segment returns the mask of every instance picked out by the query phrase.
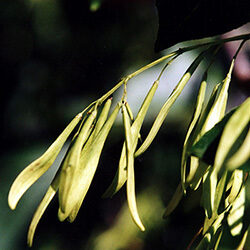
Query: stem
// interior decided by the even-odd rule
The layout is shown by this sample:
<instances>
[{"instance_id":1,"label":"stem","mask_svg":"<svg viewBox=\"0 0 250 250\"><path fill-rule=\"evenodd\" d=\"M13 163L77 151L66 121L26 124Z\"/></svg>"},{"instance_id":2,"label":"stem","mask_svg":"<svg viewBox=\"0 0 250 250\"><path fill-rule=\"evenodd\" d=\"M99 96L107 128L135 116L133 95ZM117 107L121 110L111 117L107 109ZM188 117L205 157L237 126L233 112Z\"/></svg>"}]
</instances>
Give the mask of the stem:
<instances>
[{"instance_id":1,"label":"stem","mask_svg":"<svg viewBox=\"0 0 250 250\"><path fill-rule=\"evenodd\" d=\"M154 66L171 57L176 56L172 59L174 59L179 55L185 52L199 48L204 46L213 45L219 45L228 42L239 40L245 40L245 41L250 39L250 33L223 39L220 39L204 43L200 43L195 45L189 46L183 48L179 48L179 49L152 62L124 78L119 82L110 90L96 101L90 104L82 113L83 113L90 107L97 102L100 105L111 95L126 82L137 75L150 68ZM170 60L171 63L174 60ZM162 73L161 73L159 77L160 77Z\"/></svg>"}]
</instances>

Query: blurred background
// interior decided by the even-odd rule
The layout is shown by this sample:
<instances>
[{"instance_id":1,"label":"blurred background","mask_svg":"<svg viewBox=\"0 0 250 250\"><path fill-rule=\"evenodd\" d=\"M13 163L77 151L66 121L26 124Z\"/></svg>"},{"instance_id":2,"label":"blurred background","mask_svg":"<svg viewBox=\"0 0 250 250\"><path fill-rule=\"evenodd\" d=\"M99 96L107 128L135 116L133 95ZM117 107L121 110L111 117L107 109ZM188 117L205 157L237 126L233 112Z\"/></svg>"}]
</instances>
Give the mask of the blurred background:
<instances>
[{"instance_id":1,"label":"blurred background","mask_svg":"<svg viewBox=\"0 0 250 250\"><path fill-rule=\"evenodd\" d=\"M106 0L99 6L97 1L43 0L18 0L12 1L2 0L0 4L0 76L1 86L0 99L2 112L0 125L1 129L0 208L0 250L17 250L28 249L26 242L27 231L33 214L50 183L67 147L63 149L53 167L31 187L20 201L15 211L10 210L7 203L8 191L15 178L22 169L43 153L75 115L115 85L123 77L181 45L156 54L154 48L158 25L157 11L153 0ZM180 180L180 160L183 141L191 117L200 78L198 70L180 97L150 148L135 162L137 203L147 230L142 234L134 224L128 212L126 202L126 193L124 188L111 199L101 199L102 194L111 182L117 168L124 137L123 127L119 119L113 128L103 151L97 173L75 222L71 224L67 222L60 223L57 218L58 201L56 197L50 205L38 225L34 240L33 249L51 250L86 249L185 249L203 224L203 211L199 204L200 192L196 192L183 200L172 216L165 220L161 219L164 209ZM145 138L156 114L182 75L195 57L197 53L193 52L180 57L163 75L160 86L143 127L142 138ZM161 64L130 80L128 87L128 100L135 114L152 83L156 79L164 64ZM225 77L230 63L230 48L226 48L219 53L211 69L209 77L210 89ZM229 108L242 102L249 94L249 75L242 78L236 73L231 86ZM246 54L249 64L249 50ZM204 68L201 64L200 71Z\"/></svg>"}]
</instances>

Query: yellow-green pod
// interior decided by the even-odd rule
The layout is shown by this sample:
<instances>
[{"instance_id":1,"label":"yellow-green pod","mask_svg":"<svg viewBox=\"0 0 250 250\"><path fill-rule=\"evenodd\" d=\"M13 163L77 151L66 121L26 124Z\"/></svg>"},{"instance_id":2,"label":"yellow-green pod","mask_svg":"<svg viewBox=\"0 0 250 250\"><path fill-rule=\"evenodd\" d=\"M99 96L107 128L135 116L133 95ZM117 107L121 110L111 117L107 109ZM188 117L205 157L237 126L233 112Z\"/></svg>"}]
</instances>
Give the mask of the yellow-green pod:
<instances>
[{"instance_id":1,"label":"yellow-green pod","mask_svg":"<svg viewBox=\"0 0 250 250\"><path fill-rule=\"evenodd\" d=\"M199 163L199 165L191 180L188 178L187 177L187 182L189 185L191 189L196 190L197 190L201 182L202 178L207 170L209 166L209 165L205 163L200 160Z\"/></svg>"},{"instance_id":2,"label":"yellow-green pod","mask_svg":"<svg viewBox=\"0 0 250 250\"><path fill-rule=\"evenodd\" d=\"M129 104L127 103L129 102L125 102L125 106L129 115L131 122L133 123L134 120L133 113ZM139 132L138 137L138 139L141 140L141 135Z\"/></svg>"},{"instance_id":3,"label":"yellow-green pod","mask_svg":"<svg viewBox=\"0 0 250 250\"><path fill-rule=\"evenodd\" d=\"M36 228L41 218L49 204L55 195L58 189L59 183L59 175L60 171L58 171L52 182L49 187L44 197L40 203L34 215L33 216L31 223L29 227L27 238L27 242L29 247L31 247L33 243L33 240Z\"/></svg>"},{"instance_id":4,"label":"yellow-green pod","mask_svg":"<svg viewBox=\"0 0 250 250\"><path fill-rule=\"evenodd\" d=\"M222 84L221 89L220 91L219 89L219 94L216 100L213 104L209 112L203 125L201 130L201 134L203 134L209 130L218 122L219 122L224 115L228 96L228 90L231 79L231 76L234 64L234 60L233 59L228 73Z\"/></svg>"},{"instance_id":5,"label":"yellow-green pod","mask_svg":"<svg viewBox=\"0 0 250 250\"><path fill-rule=\"evenodd\" d=\"M136 157L142 154L151 144L158 132L168 113L170 109L178 97L196 69L203 58L204 54L203 51L194 61L183 76L173 91L170 96L161 109L154 122L146 138L143 143L140 147L135 153L135 157Z\"/></svg>"},{"instance_id":6,"label":"yellow-green pod","mask_svg":"<svg viewBox=\"0 0 250 250\"><path fill-rule=\"evenodd\" d=\"M87 140L89 135L89 131L97 115L97 110L93 110L85 122L80 131L68 153L64 162L61 172L59 188L59 203L62 211L65 211L66 201L66 196L67 198L69 192L73 192L71 190L72 188L71 183L80 162L80 156L82 148L84 144Z\"/></svg>"},{"instance_id":7,"label":"yellow-green pod","mask_svg":"<svg viewBox=\"0 0 250 250\"><path fill-rule=\"evenodd\" d=\"M129 115L131 121L133 122L134 120L133 113L130 106L126 100L125 104L127 111Z\"/></svg>"},{"instance_id":8,"label":"yellow-green pod","mask_svg":"<svg viewBox=\"0 0 250 250\"><path fill-rule=\"evenodd\" d=\"M15 209L18 202L21 197L31 185L39 179L41 175L43 175L49 168L52 165L64 144L68 137L81 119L83 115L80 113L73 119L60 135L55 141L47 150L43 155L34 161L21 172L17 177L11 187L8 198L8 202L11 209Z\"/></svg>"},{"instance_id":9,"label":"yellow-green pod","mask_svg":"<svg viewBox=\"0 0 250 250\"><path fill-rule=\"evenodd\" d=\"M236 169L233 173L233 179L232 183L231 190L228 196L228 201L230 204L234 202L234 201L238 195L242 187L244 180L244 174L243 170L240 170Z\"/></svg>"},{"instance_id":10,"label":"yellow-green pod","mask_svg":"<svg viewBox=\"0 0 250 250\"><path fill-rule=\"evenodd\" d=\"M203 178L202 193L202 204L205 211L206 217L211 218L213 213L213 208L215 196L215 191L217 184L217 175L214 174L211 168L204 174ZM215 185L215 189L211 186Z\"/></svg>"},{"instance_id":11,"label":"yellow-green pod","mask_svg":"<svg viewBox=\"0 0 250 250\"><path fill-rule=\"evenodd\" d=\"M79 165L72 181L71 190L68 194L66 198L65 211L63 211L66 217L68 217L73 209L74 209L77 203L81 205L83 201L91 183L95 173L99 160L102 150L108 134L117 116L118 112L120 108L120 103L118 103L116 107L96 137L91 145L87 149L82 151Z\"/></svg>"},{"instance_id":12,"label":"yellow-green pod","mask_svg":"<svg viewBox=\"0 0 250 250\"><path fill-rule=\"evenodd\" d=\"M231 148L237 139L249 123L250 121L250 98L249 98L243 103L242 103L230 118L225 126L220 139L216 153L214 163L214 167L217 172L219 172L224 163Z\"/></svg>"},{"instance_id":13,"label":"yellow-green pod","mask_svg":"<svg viewBox=\"0 0 250 250\"><path fill-rule=\"evenodd\" d=\"M122 107L123 119L125 130L126 145L127 157L127 197L129 210L132 217L137 226L141 229L139 230L145 231L145 228L141 221L140 217L139 216L136 203L135 188L134 167L134 155L132 140L132 135L131 131L130 120L126 107L123 105Z\"/></svg>"},{"instance_id":14,"label":"yellow-green pod","mask_svg":"<svg viewBox=\"0 0 250 250\"><path fill-rule=\"evenodd\" d=\"M112 98L109 98L104 105L104 106L100 115L96 123L94 131L93 136L94 137L98 134L101 129L106 121L109 113L112 101Z\"/></svg>"},{"instance_id":15,"label":"yellow-green pod","mask_svg":"<svg viewBox=\"0 0 250 250\"><path fill-rule=\"evenodd\" d=\"M168 204L164 213L163 218L167 218L175 209L177 207L183 196L183 191L181 183L180 183L177 188L173 196Z\"/></svg>"},{"instance_id":16,"label":"yellow-green pod","mask_svg":"<svg viewBox=\"0 0 250 250\"><path fill-rule=\"evenodd\" d=\"M230 230L232 236L236 236L241 234L241 231L243 227L243 219L245 208L246 199L245 201L246 193L246 191L245 186L243 186L238 196L234 201L228 215L227 219Z\"/></svg>"},{"instance_id":17,"label":"yellow-green pod","mask_svg":"<svg viewBox=\"0 0 250 250\"><path fill-rule=\"evenodd\" d=\"M231 171L237 168L242 165L248 160L249 160L250 156L250 129L249 129L247 134L242 144L236 153L227 161L226 165L226 169L231 170Z\"/></svg>"},{"instance_id":18,"label":"yellow-green pod","mask_svg":"<svg viewBox=\"0 0 250 250\"><path fill-rule=\"evenodd\" d=\"M147 95L135 119L131 127L132 141L133 146L135 151L135 149L138 141L138 136L144 119L148 109L156 90L157 90L159 83L159 81L155 81L152 86ZM123 146L119 163L119 166L115 176L111 184L105 192L102 197L104 198L108 197L112 197L115 193L119 191L122 186L123 186L127 179L127 170L126 172L127 167L126 152L126 146L124 142Z\"/></svg>"},{"instance_id":19,"label":"yellow-green pod","mask_svg":"<svg viewBox=\"0 0 250 250\"><path fill-rule=\"evenodd\" d=\"M197 98L196 105L192 120L189 126L184 143L183 148L181 164L181 171L182 187L185 193L186 185L186 174L187 176L186 170L187 152L189 148L193 144L194 140L193 136L192 136L196 126L199 120L201 113L205 97L206 87L207 84L205 78L201 83L199 91ZM197 169L194 169L194 173L196 170ZM191 165L191 170L192 168L192 163Z\"/></svg>"},{"instance_id":20,"label":"yellow-green pod","mask_svg":"<svg viewBox=\"0 0 250 250\"><path fill-rule=\"evenodd\" d=\"M213 210L213 214L217 215L221 213L219 210L219 208L223 194L226 192L226 186L228 178L231 174L227 171L224 171L221 178L218 181L218 185L216 185L216 183L211 182L211 189L212 193L214 189L215 194L214 196L214 200L212 206ZM215 176L217 175L216 171L213 170L214 177ZM216 181L217 183L217 180Z\"/></svg>"}]
</instances>

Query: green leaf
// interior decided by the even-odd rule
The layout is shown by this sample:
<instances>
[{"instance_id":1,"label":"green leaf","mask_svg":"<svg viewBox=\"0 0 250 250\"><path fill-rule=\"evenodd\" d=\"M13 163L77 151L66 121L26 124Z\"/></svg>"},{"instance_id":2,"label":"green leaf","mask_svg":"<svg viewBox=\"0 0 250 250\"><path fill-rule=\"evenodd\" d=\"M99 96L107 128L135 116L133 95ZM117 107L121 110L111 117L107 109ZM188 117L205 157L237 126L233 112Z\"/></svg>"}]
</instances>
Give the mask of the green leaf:
<instances>
[{"instance_id":1,"label":"green leaf","mask_svg":"<svg viewBox=\"0 0 250 250\"><path fill-rule=\"evenodd\" d=\"M213 161L219 141L220 138L225 125L228 121L235 111L235 109L231 111L230 111L224 118L211 129L208 131L193 145L188 153L197 157L205 161L209 165L213 164Z\"/></svg>"}]
</instances>

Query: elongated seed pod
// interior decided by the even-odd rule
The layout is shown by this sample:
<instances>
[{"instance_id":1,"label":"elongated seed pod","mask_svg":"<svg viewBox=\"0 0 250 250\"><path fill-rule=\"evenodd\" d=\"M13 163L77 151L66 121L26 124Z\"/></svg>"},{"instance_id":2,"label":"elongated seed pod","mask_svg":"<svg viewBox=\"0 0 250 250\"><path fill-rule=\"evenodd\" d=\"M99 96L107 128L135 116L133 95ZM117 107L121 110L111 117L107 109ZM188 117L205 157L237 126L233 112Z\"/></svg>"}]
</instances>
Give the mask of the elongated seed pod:
<instances>
[{"instance_id":1,"label":"elongated seed pod","mask_svg":"<svg viewBox=\"0 0 250 250\"><path fill-rule=\"evenodd\" d=\"M103 126L107 119L110 109L112 101L112 98L109 98L105 103L100 115L96 123L95 128L93 132L93 136L91 137L95 138L95 137L99 132Z\"/></svg>"},{"instance_id":2,"label":"elongated seed pod","mask_svg":"<svg viewBox=\"0 0 250 250\"><path fill-rule=\"evenodd\" d=\"M219 172L223 165L230 150L234 143L249 123L250 121L250 98L248 98L245 102L241 104L231 117L229 119L222 133L218 146L215 157L214 163L214 167L217 172Z\"/></svg>"},{"instance_id":3,"label":"elongated seed pod","mask_svg":"<svg viewBox=\"0 0 250 250\"><path fill-rule=\"evenodd\" d=\"M131 127L132 139L132 143L135 150L138 140L138 135L140 131L143 122L148 109L156 90L157 90L159 83L159 81L155 81L149 91L146 97L143 102L141 107ZM126 167L127 169L126 152L126 147L124 142L123 146L119 163L119 166L115 176L111 184L105 192L102 197L104 198L108 197L112 197L115 193L119 191L122 186L123 186L127 179L127 174Z\"/></svg>"},{"instance_id":4,"label":"elongated seed pod","mask_svg":"<svg viewBox=\"0 0 250 250\"><path fill-rule=\"evenodd\" d=\"M33 240L36 228L41 218L49 204L55 195L58 189L59 183L60 170L59 170L54 178L47 191L45 195L39 205L34 215L33 216L31 223L29 227L27 238L27 242L29 247L31 247L33 243Z\"/></svg>"},{"instance_id":5,"label":"elongated seed pod","mask_svg":"<svg viewBox=\"0 0 250 250\"><path fill-rule=\"evenodd\" d=\"M108 134L117 116L118 112L120 108L120 103L118 103L116 107L96 137L93 142L85 152L87 153L83 154L81 153L80 163L75 175L74 176L71 192L69 192L66 198L66 203L65 207L64 216L68 217L77 204L80 207L83 201L91 183L97 167L102 150ZM60 221L63 219L59 217Z\"/></svg>"},{"instance_id":6,"label":"elongated seed pod","mask_svg":"<svg viewBox=\"0 0 250 250\"><path fill-rule=\"evenodd\" d=\"M188 129L184 143L182 155L181 166L181 171L182 187L185 193L186 185L186 163L188 155L187 154L188 148L193 145L194 139L192 136L193 132L198 123L201 113L204 101L206 89L206 85L207 85L205 78L201 83L199 91L197 98L195 111L194 112L192 120ZM192 170L192 165L191 168Z\"/></svg>"},{"instance_id":7,"label":"elongated seed pod","mask_svg":"<svg viewBox=\"0 0 250 250\"><path fill-rule=\"evenodd\" d=\"M91 144L93 140L99 132L106 120L110 109L111 103L112 98L109 98L106 102L98 119L94 128L93 132L91 133L92 129L89 129L87 133L84 135L84 139L88 139L87 143L88 143L89 146ZM69 190L71 185L72 185L73 172L75 171L74 168L70 170L70 168L65 167L64 170L65 171L64 176L62 173L61 182L64 183L61 187L59 192L60 194L66 191L63 190ZM82 145L78 145L78 149L81 149L86 140L82 141ZM60 209L64 210L65 200L61 202L62 208ZM68 160L68 156L65 161L66 161L65 165L68 166L69 164ZM86 124L84 130L80 130L83 131L87 131L86 126ZM59 198L63 199L61 194L60 196L59 194ZM78 160L79 162L80 155L78 155ZM94 113L95 118L96 117L97 113ZM71 173L66 173L67 171L72 173L70 174ZM64 197L68 195L66 194L65 193ZM90 119L88 123L92 121ZM72 157L70 153L69 156L71 156ZM91 134L89 137L90 132ZM78 164L74 165L77 166L77 165ZM68 178L65 177L68 176Z\"/></svg>"},{"instance_id":8,"label":"elongated seed pod","mask_svg":"<svg viewBox=\"0 0 250 250\"><path fill-rule=\"evenodd\" d=\"M131 121L133 122L134 120L133 113L130 106L126 100L125 104L127 111L129 115Z\"/></svg>"},{"instance_id":9,"label":"elongated seed pod","mask_svg":"<svg viewBox=\"0 0 250 250\"><path fill-rule=\"evenodd\" d=\"M228 201L231 205L237 197L242 187L244 179L244 174L243 170L240 170L236 169L233 173L233 178L231 190L228 196Z\"/></svg>"},{"instance_id":10,"label":"elongated seed pod","mask_svg":"<svg viewBox=\"0 0 250 250\"><path fill-rule=\"evenodd\" d=\"M130 106L126 100L125 105L131 121L133 124L134 120L133 113ZM141 135L139 132L138 137L138 139L141 140Z\"/></svg>"},{"instance_id":11,"label":"elongated seed pod","mask_svg":"<svg viewBox=\"0 0 250 250\"><path fill-rule=\"evenodd\" d=\"M210 219L212 216L214 200L215 196L215 192L213 192L214 189L212 190L211 186L214 182L217 186L217 175L212 174L212 170L210 168L209 171L207 171L203 177L202 194L202 204L205 211L206 217L208 217Z\"/></svg>"},{"instance_id":12,"label":"elongated seed pod","mask_svg":"<svg viewBox=\"0 0 250 250\"><path fill-rule=\"evenodd\" d=\"M243 186L238 196L234 201L231 209L229 212L227 219L229 228L232 235L233 236L240 235L241 231L243 227L243 219L245 207L246 200L246 190L245 186Z\"/></svg>"},{"instance_id":13,"label":"elongated seed pod","mask_svg":"<svg viewBox=\"0 0 250 250\"><path fill-rule=\"evenodd\" d=\"M204 52L202 52L194 61L183 76L173 91L170 96L161 109L154 122L146 138L143 143L140 147L135 153L135 157L136 157L142 154L151 144L158 132L168 113L170 109L178 97L196 69L202 60L204 56Z\"/></svg>"},{"instance_id":14,"label":"elongated seed pod","mask_svg":"<svg viewBox=\"0 0 250 250\"><path fill-rule=\"evenodd\" d=\"M8 201L9 205L11 209L15 209L16 206L19 200L29 187L40 178L40 176L44 174L49 168L52 165L64 144L68 137L81 119L83 115L80 113L74 118L59 136L55 141L47 150L43 155L34 161L23 170L18 176L13 183L9 192Z\"/></svg>"},{"instance_id":15,"label":"elongated seed pod","mask_svg":"<svg viewBox=\"0 0 250 250\"><path fill-rule=\"evenodd\" d=\"M126 108L124 104L122 107L123 119L125 131L126 144L127 160L127 197L129 210L132 217L137 226L141 229L139 230L145 231L145 228L141 221L140 217L139 216L136 203L135 188L134 167L134 153L132 141L132 136L130 123L130 119Z\"/></svg>"},{"instance_id":16,"label":"elongated seed pod","mask_svg":"<svg viewBox=\"0 0 250 250\"><path fill-rule=\"evenodd\" d=\"M228 92L229 86L231 80L231 76L234 65L234 61L233 59L228 73L226 77L223 82L217 98L211 107L203 125L201 130L201 134L203 134L209 130L218 122L219 122L224 115L228 96Z\"/></svg>"},{"instance_id":17,"label":"elongated seed pod","mask_svg":"<svg viewBox=\"0 0 250 250\"><path fill-rule=\"evenodd\" d=\"M77 168L78 168L80 161L80 156L82 148L84 144L87 140L88 139L89 131L97 115L97 110L93 110L82 127L73 145L68 153L68 155L65 160L62 169L60 178L59 191L59 200L60 206L63 212L65 210L66 202L66 198L71 190L72 189L71 182L74 177Z\"/></svg>"},{"instance_id":18,"label":"elongated seed pod","mask_svg":"<svg viewBox=\"0 0 250 250\"><path fill-rule=\"evenodd\" d=\"M219 211L219 209L223 194L226 192L226 184L228 180L229 178L230 180L231 175L232 174L227 171L224 171L221 178L219 179L218 184L216 187L216 191L214 197L214 204L212 204L213 210L213 214L217 215L224 211L225 209L226 208L222 207L221 210L224 210L223 211ZM218 174L216 173L213 168L214 175ZM213 183L210 184L213 185Z\"/></svg>"}]
</instances>

